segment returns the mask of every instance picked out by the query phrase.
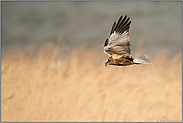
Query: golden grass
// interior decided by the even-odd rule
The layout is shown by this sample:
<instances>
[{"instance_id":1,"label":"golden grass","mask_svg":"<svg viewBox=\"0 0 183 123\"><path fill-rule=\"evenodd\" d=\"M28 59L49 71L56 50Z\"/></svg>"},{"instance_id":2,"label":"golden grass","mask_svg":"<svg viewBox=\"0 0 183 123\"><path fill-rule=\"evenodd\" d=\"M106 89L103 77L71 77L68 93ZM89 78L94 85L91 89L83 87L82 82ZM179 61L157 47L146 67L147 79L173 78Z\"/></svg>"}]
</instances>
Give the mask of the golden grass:
<instances>
[{"instance_id":1,"label":"golden grass","mask_svg":"<svg viewBox=\"0 0 183 123\"><path fill-rule=\"evenodd\" d=\"M83 47L70 51L62 51L61 55L59 55L59 45L54 47L52 43L47 43L42 47L38 53L34 53L32 49L28 49L24 51L19 50L11 51L2 54L2 76L1 91L2 95L1 104L1 119L3 122L20 121L97 121L119 121L117 122L150 121L155 122L160 120L165 122L182 121L182 80L181 76L182 69L181 52L178 52L172 59L167 59L167 50L158 51L154 57L149 57L149 58L153 64L149 65L136 65L120 67L112 66L105 67L104 64L107 58L103 51L101 53L97 53L93 50L87 50ZM137 52L134 56L139 56L142 52ZM68 55L67 57L63 57L64 53Z\"/></svg>"}]
</instances>

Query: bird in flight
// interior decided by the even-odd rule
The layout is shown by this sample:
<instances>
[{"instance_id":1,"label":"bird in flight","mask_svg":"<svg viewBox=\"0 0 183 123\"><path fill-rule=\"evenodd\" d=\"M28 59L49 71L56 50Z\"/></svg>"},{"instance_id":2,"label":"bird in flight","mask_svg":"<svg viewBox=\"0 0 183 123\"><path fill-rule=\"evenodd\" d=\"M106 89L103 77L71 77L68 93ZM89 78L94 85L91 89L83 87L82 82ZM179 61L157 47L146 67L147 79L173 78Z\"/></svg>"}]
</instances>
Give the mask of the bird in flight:
<instances>
[{"instance_id":1,"label":"bird in flight","mask_svg":"<svg viewBox=\"0 0 183 123\"><path fill-rule=\"evenodd\" d=\"M131 24L130 17L127 18L127 14L125 17L121 16L116 24L116 21L115 21L112 27L109 38L107 39L106 40L104 44L104 53L106 53L109 57L105 63L105 66L109 65L124 66L136 64L152 64L149 60L147 56L144 55L138 58L134 58L131 56L131 52L129 36L129 32L130 24Z\"/></svg>"}]
</instances>

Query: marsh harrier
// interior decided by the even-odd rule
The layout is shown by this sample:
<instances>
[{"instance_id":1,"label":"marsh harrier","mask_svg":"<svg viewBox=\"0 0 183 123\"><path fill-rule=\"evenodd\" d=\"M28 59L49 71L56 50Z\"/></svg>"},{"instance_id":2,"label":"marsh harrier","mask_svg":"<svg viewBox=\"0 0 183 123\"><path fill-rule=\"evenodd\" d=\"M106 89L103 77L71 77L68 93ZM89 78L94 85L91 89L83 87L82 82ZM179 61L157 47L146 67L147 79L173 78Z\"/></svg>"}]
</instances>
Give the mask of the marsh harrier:
<instances>
[{"instance_id":1,"label":"marsh harrier","mask_svg":"<svg viewBox=\"0 0 183 123\"><path fill-rule=\"evenodd\" d=\"M150 64L152 63L148 60L147 56L144 55L138 58L134 58L131 56L131 52L129 36L129 30L131 22L129 16L127 19L127 14L125 17L121 16L116 24L116 22L114 22L114 23L111 30L109 38L107 39L106 40L104 44L104 51L109 57L105 63L105 66L110 65L114 65L123 66L137 64Z\"/></svg>"}]
</instances>

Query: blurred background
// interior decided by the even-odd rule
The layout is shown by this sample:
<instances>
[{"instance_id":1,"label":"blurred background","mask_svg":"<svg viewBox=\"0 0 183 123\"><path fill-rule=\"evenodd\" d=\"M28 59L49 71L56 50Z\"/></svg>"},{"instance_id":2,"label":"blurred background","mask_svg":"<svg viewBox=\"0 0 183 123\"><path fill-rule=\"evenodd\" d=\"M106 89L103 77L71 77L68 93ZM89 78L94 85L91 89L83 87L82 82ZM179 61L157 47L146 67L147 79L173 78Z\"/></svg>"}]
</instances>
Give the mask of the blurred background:
<instances>
[{"instance_id":1,"label":"blurred background","mask_svg":"<svg viewBox=\"0 0 183 123\"><path fill-rule=\"evenodd\" d=\"M2 40L1 99L1 121L6 122L16 121L27 122L52 122L73 121L77 122L88 121L103 121L107 122L111 121L122 122L155 122L159 121L172 122L178 122L182 121L182 63L181 40L181 2L2 2ZM112 66L105 67L104 64L108 56L103 53L103 44L105 40L109 36L113 23L119 19L120 15L128 15L131 19L130 37L132 52L132 56L137 57L143 54L147 55L152 64L148 65ZM66 45L61 45L63 40ZM82 47L85 43L86 47ZM32 48L33 44L36 46Z\"/></svg>"},{"instance_id":2,"label":"blurred background","mask_svg":"<svg viewBox=\"0 0 183 123\"><path fill-rule=\"evenodd\" d=\"M181 2L2 2L2 52L6 51L9 49L15 49L19 48L24 49L35 43L35 50L39 50L43 43L50 41L57 42L59 36L62 36L65 43L65 47L74 48L81 46L82 44L86 44L88 48L95 48L98 46L102 46L106 38L108 38L113 22L118 20L121 15L128 15L131 19L132 22L130 30L130 39L132 47L132 56L135 47L140 39L144 41L143 48L147 54L155 55L156 51L162 48L166 48L169 49L169 57L175 55L181 48ZM103 52L103 47L100 51Z\"/></svg>"}]
</instances>

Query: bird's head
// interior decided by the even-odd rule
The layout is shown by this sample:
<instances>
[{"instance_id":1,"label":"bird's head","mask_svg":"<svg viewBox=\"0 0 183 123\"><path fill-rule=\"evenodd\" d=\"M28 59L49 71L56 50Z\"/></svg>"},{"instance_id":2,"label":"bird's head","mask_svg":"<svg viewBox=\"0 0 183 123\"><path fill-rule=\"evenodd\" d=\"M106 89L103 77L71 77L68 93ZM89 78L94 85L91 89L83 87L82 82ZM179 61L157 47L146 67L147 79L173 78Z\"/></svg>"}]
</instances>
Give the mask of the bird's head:
<instances>
[{"instance_id":1,"label":"bird's head","mask_svg":"<svg viewBox=\"0 0 183 123\"><path fill-rule=\"evenodd\" d=\"M107 67L107 65L110 65L111 61L112 60L108 59L107 60L105 63L105 67Z\"/></svg>"},{"instance_id":2,"label":"bird's head","mask_svg":"<svg viewBox=\"0 0 183 123\"><path fill-rule=\"evenodd\" d=\"M105 64L105 67L107 67L108 63L107 61Z\"/></svg>"}]
</instances>

